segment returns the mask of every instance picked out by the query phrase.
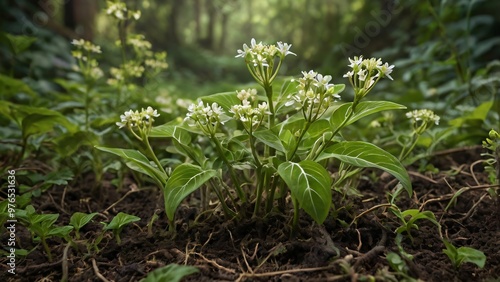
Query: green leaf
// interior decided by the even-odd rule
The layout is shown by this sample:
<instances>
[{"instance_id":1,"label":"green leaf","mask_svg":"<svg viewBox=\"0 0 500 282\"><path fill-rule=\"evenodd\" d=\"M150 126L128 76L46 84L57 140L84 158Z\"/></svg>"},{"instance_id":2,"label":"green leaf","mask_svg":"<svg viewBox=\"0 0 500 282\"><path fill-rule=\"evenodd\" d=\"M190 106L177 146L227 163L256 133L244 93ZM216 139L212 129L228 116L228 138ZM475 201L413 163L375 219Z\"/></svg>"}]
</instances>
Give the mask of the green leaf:
<instances>
[{"instance_id":1,"label":"green leaf","mask_svg":"<svg viewBox=\"0 0 500 282\"><path fill-rule=\"evenodd\" d=\"M32 114L27 116L22 120L22 124L23 136L25 138L31 135L45 133L52 131L53 127L58 124L70 125L70 128L75 128L65 117L59 114L52 115Z\"/></svg>"},{"instance_id":2,"label":"green leaf","mask_svg":"<svg viewBox=\"0 0 500 282\"><path fill-rule=\"evenodd\" d=\"M78 131L75 133L69 132L60 136L53 141L56 145L55 149L59 155L64 157L73 155L80 147L85 146L94 146L99 143L99 139L97 135L92 132L82 131Z\"/></svg>"},{"instance_id":3,"label":"green leaf","mask_svg":"<svg viewBox=\"0 0 500 282\"><path fill-rule=\"evenodd\" d=\"M486 262L486 258L485 254L481 251L473 248L467 247L461 247L457 249L458 255L461 261L466 262L468 262L476 264L479 268L484 268L485 262Z\"/></svg>"},{"instance_id":4,"label":"green leaf","mask_svg":"<svg viewBox=\"0 0 500 282\"><path fill-rule=\"evenodd\" d=\"M328 120L324 119L319 119L312 123L307 131L308 137L316 139L317 137L322 135L323 133L327 131L331 131Z\"/></svg>"},{"instance_id":5,"label":"green leaf","mask_svg":"<svg viewBox=\"0 0 500 282\"><path fill-rule=\"evenodd\" d=\"M67 236L74 228L73 226L60 226L62 227L57 227L50 229L50 230L47 234L47 236L55 236L63 238Z\"/></svg>"},{"instance_id":6,"label":"green leaf","mask_svg":"<svg viewBox=\"0 0 500 282\"><path fill-rule=\"evenodd\" d=\"M80 229L91 221L98 213L94 212L95 213L88 214L80 212L76 212L71 216L70 221L70 223L69 224L74 227L75 227L76 231Z\"/></svg>"},{"instance_id":7,"label":"green leaf","mask_svg":"<svg viewBox=\"0 0 500 282\"><path fill-rule=\"evenodd\" d=\"M211 104L215 102L216 103L220 106L226 111L229 111L230 107L234 105L240 105L241 101L237 98L237 95L235 91L231 92L226 92L214 94L207 96L201 97L201 99L205 104L207 103L211 105Z\"/></svg>"},{"instance_id":8,"label":"green leaf","mask_svg":"<svg viewBox=\"0 0 500 282\"><path fill-rule=\"evenodd\" d=\"M114 154L121 157L125 160L128 167L134 170L145 174L156 180L159 185L163 186L166 184L166 180L168 176L150 163L149 159L140 152L136 150L130 149L109 148L105 147L95 146L99 150Z\"/></svg>"},{"instance_id":9,"label":"green leaf","mask_svg":"<svg viewBox=\"0 0 500 282\"><path fill-rule=\"evenodd\" d=\"M279 137L271 130L265 129L267 130L260 130L253 133L253 135L256 139L260 141L266 145L277 150L281 152L285 152L285 149Z\"/></svg>"},{"instance_id":10,"label":"green leaf","mask_svg":"<svg viewBox=\"0 0 500 282\"><path fill-rule=\"evenodd\" d=\"M126 225L140 220L140 218L136 216L127 214L122 212L119 212L112 220L109 224L104 227L104 230L120 230Z\"/></svg>"},{"instance_id":11,"label":"green leaf","mask_svg":"<svg viewBox=\"0 0 500 282\"><path fill-rule=\"evenodd\" d=\"M158 126L154 127L153 127L150 132L149 137L164 137L171 138L173 135L175 130L179 125L177 124L169 123Z\"/></svg>"},{"instance_id":12,"label":"green leaf","mask_svg":"<svg viewBox=\"0 0 500 282\"><path fill-rule=\"evenodd\" d=\"M485 254L481 251L473 248L467 247L461 247L457 249L454 245L446 240L442 240L445 245L446 249L443 249L443 252L448 256L452 263L456 268L460 267L463 262L470 262L476 264L479 268L484 268L485 262L486 262L486 258Z\"/></svg>"},{"instance_id":13,"label":"green leaf","mask_svg":"<svg viewBox=\"0 0 500 282\"><path fill-rule=\"evenodd\" d=\"M480 105L474 109L471 113L466 114L459 118L454 119L450 121L449 122L450 125L456 127L460 127L466 124L471 121L484 121L486 118L493 105L494 101L490 99L490 101L485 102Z\"/></svg>"},{"instance_id":14,"label":"green leaf","mask_svg":"<svg viewBox=\"0 0 500 282\"><path fill-rule=\"evenodd\" d=\"M23 93L27 94L32 97L32 98L37 96L35 92L22 80L13 78L0 74L0 85L2 85L2 92L0 93L3 97L5 95L7 98L19 93ZM2 101L2 103L7 103L7 101Z\"/></svg>"},{"instance_id":15,"label":"green leaf","mask_svg":"<svg viewBox=\"0 0 500 282\"><path fill-rule=\"evenodd\" d=\"M191 193L195 191L208 180L218 173L214 170L203 170L201 167L186 163L175 168L167 182L164 189L164 194L165 210L167 215L170 220L174 219L176 209L185 197L186 197Z\"/></svg>"},{"instance_id":16,"label":"green leaf","mask_svg":"<svg viewBox=\"0 0 500 282\"><path fill-rule=\"evenodd\" d=\"M37 39L36 37L27 36L23 35L14 35L5 33L1 33L8 39L9 43L9 46L12 52L16 55L24 51L30 47Z\"/></svg>"},{"instance_id":17,"label":"green leaf","mask_svg":"<svg viewBox=\"0 0 500 282\"><path fill-rule=\"evenodd\" d=\"M362 118L375 113L388 110L406 109L406 107L402 105L396 103L385 101L364 101L359 103L356 107L356 111L347 122L344 126L351 124ZM339 107L333 114L330 120L331 127L334 129L338 128L341 124L347 117L352 107L353 102L349 102Z\"/></svg>"},{"instance_id":18,"label":"green leaf","mask_svg":"<svg viewBox=\"0 0 500 282\"><path fill-rule=\"evenodd\" d=\"M329 94L334 95L334 94L338 94L344 91L345 87L345 84L337 84L333 85L333 90L329 90L333 92L329 92Z\"/></svg>"},{"instance_id":19,"label":"green leaf","mask_svg":"<svg viewBox=\"0 0 500 282\"><path fill-rule=\"evenodd\" d=\"M323 223L327 216L332 203L331 188L331 179L329 174L324 167L313 161L307 160L298 163L290 162L282 163L278 168L278 173L290 189L292 196L296 198L303 209L319 224Z\"/></svg>"},{"instance_id":20,"label":"green leaf","mask_svg":"<svg viewBox=\"0 0 500 282\"><path fill-rule=\"evenodd\" d=\"M384 150L370 143L359 141L343 141L326 148L316 161L331 158L335 158L341 161L357 167L369 167L381 169L391 174L399 180L410 196L412 193L412 188L410 179L407 171L397 158Z\"/></svg>"},{"instance_id":21,"label":"green leaf","mask_svg":"<svg viewBox=\"0 0 500 282\"><path fill-rule=\"evenodd\" d=\"M141 282L179 282L183 278L187 276L198 272L197 268L192 266L172 264L156 269L148 274Z\"/></svg>"}]
</instances>

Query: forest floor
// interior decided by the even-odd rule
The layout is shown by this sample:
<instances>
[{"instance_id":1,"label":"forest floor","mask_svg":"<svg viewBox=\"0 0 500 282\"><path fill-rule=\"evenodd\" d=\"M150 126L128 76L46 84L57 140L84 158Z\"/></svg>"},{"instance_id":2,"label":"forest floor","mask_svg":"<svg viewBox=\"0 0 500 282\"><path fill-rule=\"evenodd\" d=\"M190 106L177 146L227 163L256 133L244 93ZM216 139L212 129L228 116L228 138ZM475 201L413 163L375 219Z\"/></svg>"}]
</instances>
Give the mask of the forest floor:
<instances>
[{"instance_id":1,"label":"forest floor","mask_svg":"<svg viewBox=\"0 0 500 282\"><path fill-rule=\"evenodd\" d=\"M322 226L315 224L305 213L301 214L298 233L290 238L291 205L285 214L273 214L261 220L227 221L220 212L205 213L196 220L198 210L182 204L177 213L177 234L175 238L166 233L167 221L162 209L163 201L157 189L138 189L130 180L121 192L105 180L99 197L92 196L91 188L94 184L91 176L74 187L54 187L32 201L38 213L60 213L58 223L67 223L74 212L101 212L98 216L81 230L82 237L88 239L95 238L102 228L100 221L108 221L119 212L140 216L141 220L124 228L122 235L122 244L118 245L109 231L100 244L100 252L89 254L84 246L85 240L77 242L81 249L69 248L63 257L66 242L55 238L49 241L55 262L49 263L41 245L16 264L17 275L13 276L3 270L0 276L8 275L8 281L59 281L66 270L70 281L138 281L154 269L172 263L185 264L197 267L199 272L186 277L183 281L361 281L369 275L388 281L394 273L389 267L386 256L390 252L398 252L394 231L399 225L395 217L383 204L387 203L387 192L397 184L389 177L380 179L375 183L362 179L359 189L363 196L347 203L336 196L336 209L346 203L346 209L339 209L336 219L329 217ZM498 204L489 195L485 187L488 182L480 159L481 148L465 149L436 155L431 162L440 172L423 174L413 168L409 169L413 184L414 198L404 194L397 203L401 210L419 209L432 211L442 226L442 234L456 246L467 246L483 251L487 258L486 265L482 269L471 263L465 263L458 269L454 269L450 261L442 251L445 247L434 224L426 220L418 221L419 230L412 230L413 242L405 235L402 245L405 251L413 256L413 260L407 262L409 275L424 281L500 281L500 216ZM16 232L19 246L29 250L35 247L28 231L20 226ZM471 187L457 198L456 204L445 210L453 195L462 187ZM149 235L147 225L155 211L159 217ZM196 192L187 200L193 203L198 201ZM1 242L5 242L6 234L1 234ZM6 261L1 259L2 268L6 266ZM383 207L368 210L378 204ZM403 278L397 275L397 282Z\"/></svg>"}]
</instances>

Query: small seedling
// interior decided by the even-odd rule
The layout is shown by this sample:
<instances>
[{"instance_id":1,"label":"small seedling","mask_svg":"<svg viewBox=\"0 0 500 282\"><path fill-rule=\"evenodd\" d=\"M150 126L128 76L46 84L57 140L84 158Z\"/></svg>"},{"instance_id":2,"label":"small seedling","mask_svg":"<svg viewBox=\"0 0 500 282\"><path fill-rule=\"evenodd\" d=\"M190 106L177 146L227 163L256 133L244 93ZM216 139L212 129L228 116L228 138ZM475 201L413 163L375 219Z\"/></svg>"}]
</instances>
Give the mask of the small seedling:
<instances>
[{"instance_id":1,"label":"small seedling","mask_svg":"<svg viewBox=\"0 0 500 282\"><path fill-rule=\"evenodd\" d=\"M463 247L457 248L451 243L444 239L442 240L445 245L446 249L443 249L443 251L448 257L451 261L455 269L459 269L463 262L470 262L476 264L478 267L483 268L485 264L486 260L485 254L481 251L473 248L467 247Z\"/></svg>"},{"instance_id":2,"label":"small seedling","mask_svg":"<svg viewBox=\"0 0 500 282\"><path fill-rule=\"evenodd\" d=\"M489 133L489 137L483 143L483 148L490 150L486 153L480 154L484 157L488 157L485 161L485 170L488 174L489 179L492 184L500 184L500 134L496 131L492 129Z\"/></svg>"},{"instance_id":3,"label":"small seedling","mask_svg":"<svg viewBox=\"0 0 500 282\"><path fill-rule=\"evenodd\" d=\"M434 214L430 211L420 211L417 209L412 209L406 210L402 212L400 210L397 206L393 205L390 209L401 221L401 226L396 229L396 233L401 234L405 231L413 243L413 238L411 234L411 229L420 229L416 223L417 220L422 219L426 219L430 221L435 224L438 228L439 234L442 238L441 231L441 225L437 221ZM408 216L410 218L407 220Z\"/></svg>"},{"instance_id":4,"label":"small seedling","mask_svg":"<svg viewBox=\"0 0 500 282\"><path fill-rule=\"evenodd\" d=\"M79 230L85 225L91 221L97 213L85 214L86 213L76 212L71 216L70 221L70 225L74 227L75 235L76 239L78 240L80 239L80 235Z\"/></svg>"},{"instance_id":5,"label":"small seedling","mask_svg":"<svg viewBox=\"0 0 500 282\"><path fill-rule=\"evenodd\" d=\"M26 223L28 228L32 234L33 240L36 240L35 234L41 242L43 246L48 258L51 263L52 261L52 255L49 247L46 240L49 238L56 236L57 237L64 238L68 241L70 241L68 234L73 230L73 226L65 226L59 227L54 225L58 218L60 214L36 214L34 209L32 205L27 206L25 210L21 210L16 213L16 216L22 221Z\"/></svg>"},{"instance_id":6,"label":"small seedling","mask_svg":"<svg viewBox=\"0 0 500 282\"><path fill-rule=\"evenodd\" d=\"M113 234L114 235L116 240L120 246L121 242L120 234L125 226L130 223L135 222L140 220L140 218L136 216L131 215L121 212L119 212L112 220L109 224L105 225L104 230L112 230Z\"/></svg>"}]
</instances>

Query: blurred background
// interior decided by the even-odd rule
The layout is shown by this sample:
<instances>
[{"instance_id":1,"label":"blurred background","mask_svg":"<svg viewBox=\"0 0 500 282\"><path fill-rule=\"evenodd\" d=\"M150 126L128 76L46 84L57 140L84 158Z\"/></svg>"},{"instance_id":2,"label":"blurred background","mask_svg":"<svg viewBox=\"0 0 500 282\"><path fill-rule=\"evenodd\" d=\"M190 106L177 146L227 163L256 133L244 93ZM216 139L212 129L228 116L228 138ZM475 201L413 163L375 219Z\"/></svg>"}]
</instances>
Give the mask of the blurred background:
<instances>
[{"instance_id":1,"label":"blurred background","mask_svg":"<svg viewBox=\"0 0 500 282\"><path fill-rule=\"evenodd\" d=\"M384 99L393 99L410 106L424 106L456 117L463 113L464 108L473 107L498 96L498 60L500 56L500 1L390 0L370 1L364 0L147 0L126 0L127 5L142 12L140 20L131 24L130 30L144 35L152 44L154 51L167 51L169 68L158 77L156 89L164 95L192 98L220 91L232 91L252 80L242 60L233 58L244 43L250 44L251 38L271 44L282 41L293 45L291 50L298 56L288 56L281 71L283 75L296 76L303 70L313 69L334 76L334 83L348 83L341 77L347 69L348 58L357 55L376 56L396 66L393 75L395 82L385 81L378 86ZM102 67L120 64L120 54L114 43L118 40L118 30L114 22L105 12L106 2L94 0L0 0L0 26L3 31L18 35L34 36L39 38L30 51L16 58L14 66L5 48L0 48L2 70L9 70L13 76L33 82L31 86L40 91L49 91L54 77L68 76L65 66L72 63L70 41L75 38L85 38L102 47L103 55L99 58ZM457 107L462 107L459 112L452 112Z\"/></svg>"}]
</instances>

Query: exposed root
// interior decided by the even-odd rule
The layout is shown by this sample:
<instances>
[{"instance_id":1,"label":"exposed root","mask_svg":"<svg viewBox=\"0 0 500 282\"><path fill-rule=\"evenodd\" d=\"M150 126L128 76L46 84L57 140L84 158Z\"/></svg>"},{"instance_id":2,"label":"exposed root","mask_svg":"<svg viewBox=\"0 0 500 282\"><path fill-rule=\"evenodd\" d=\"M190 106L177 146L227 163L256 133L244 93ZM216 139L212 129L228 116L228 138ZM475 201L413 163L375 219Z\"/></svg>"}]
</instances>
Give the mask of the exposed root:
<instances>
[{"instance_id":1,"label":"exposed root","mask_svg":"<svg viewBox=\"0 0 500 282\"><path fill-rule=\"evenodd\" d=\"M92 258L92 264L95 275L102 281L105 282L111 282L103 276L99 271L97 264L94 258Z\"/></svg>"}]
</instances>

